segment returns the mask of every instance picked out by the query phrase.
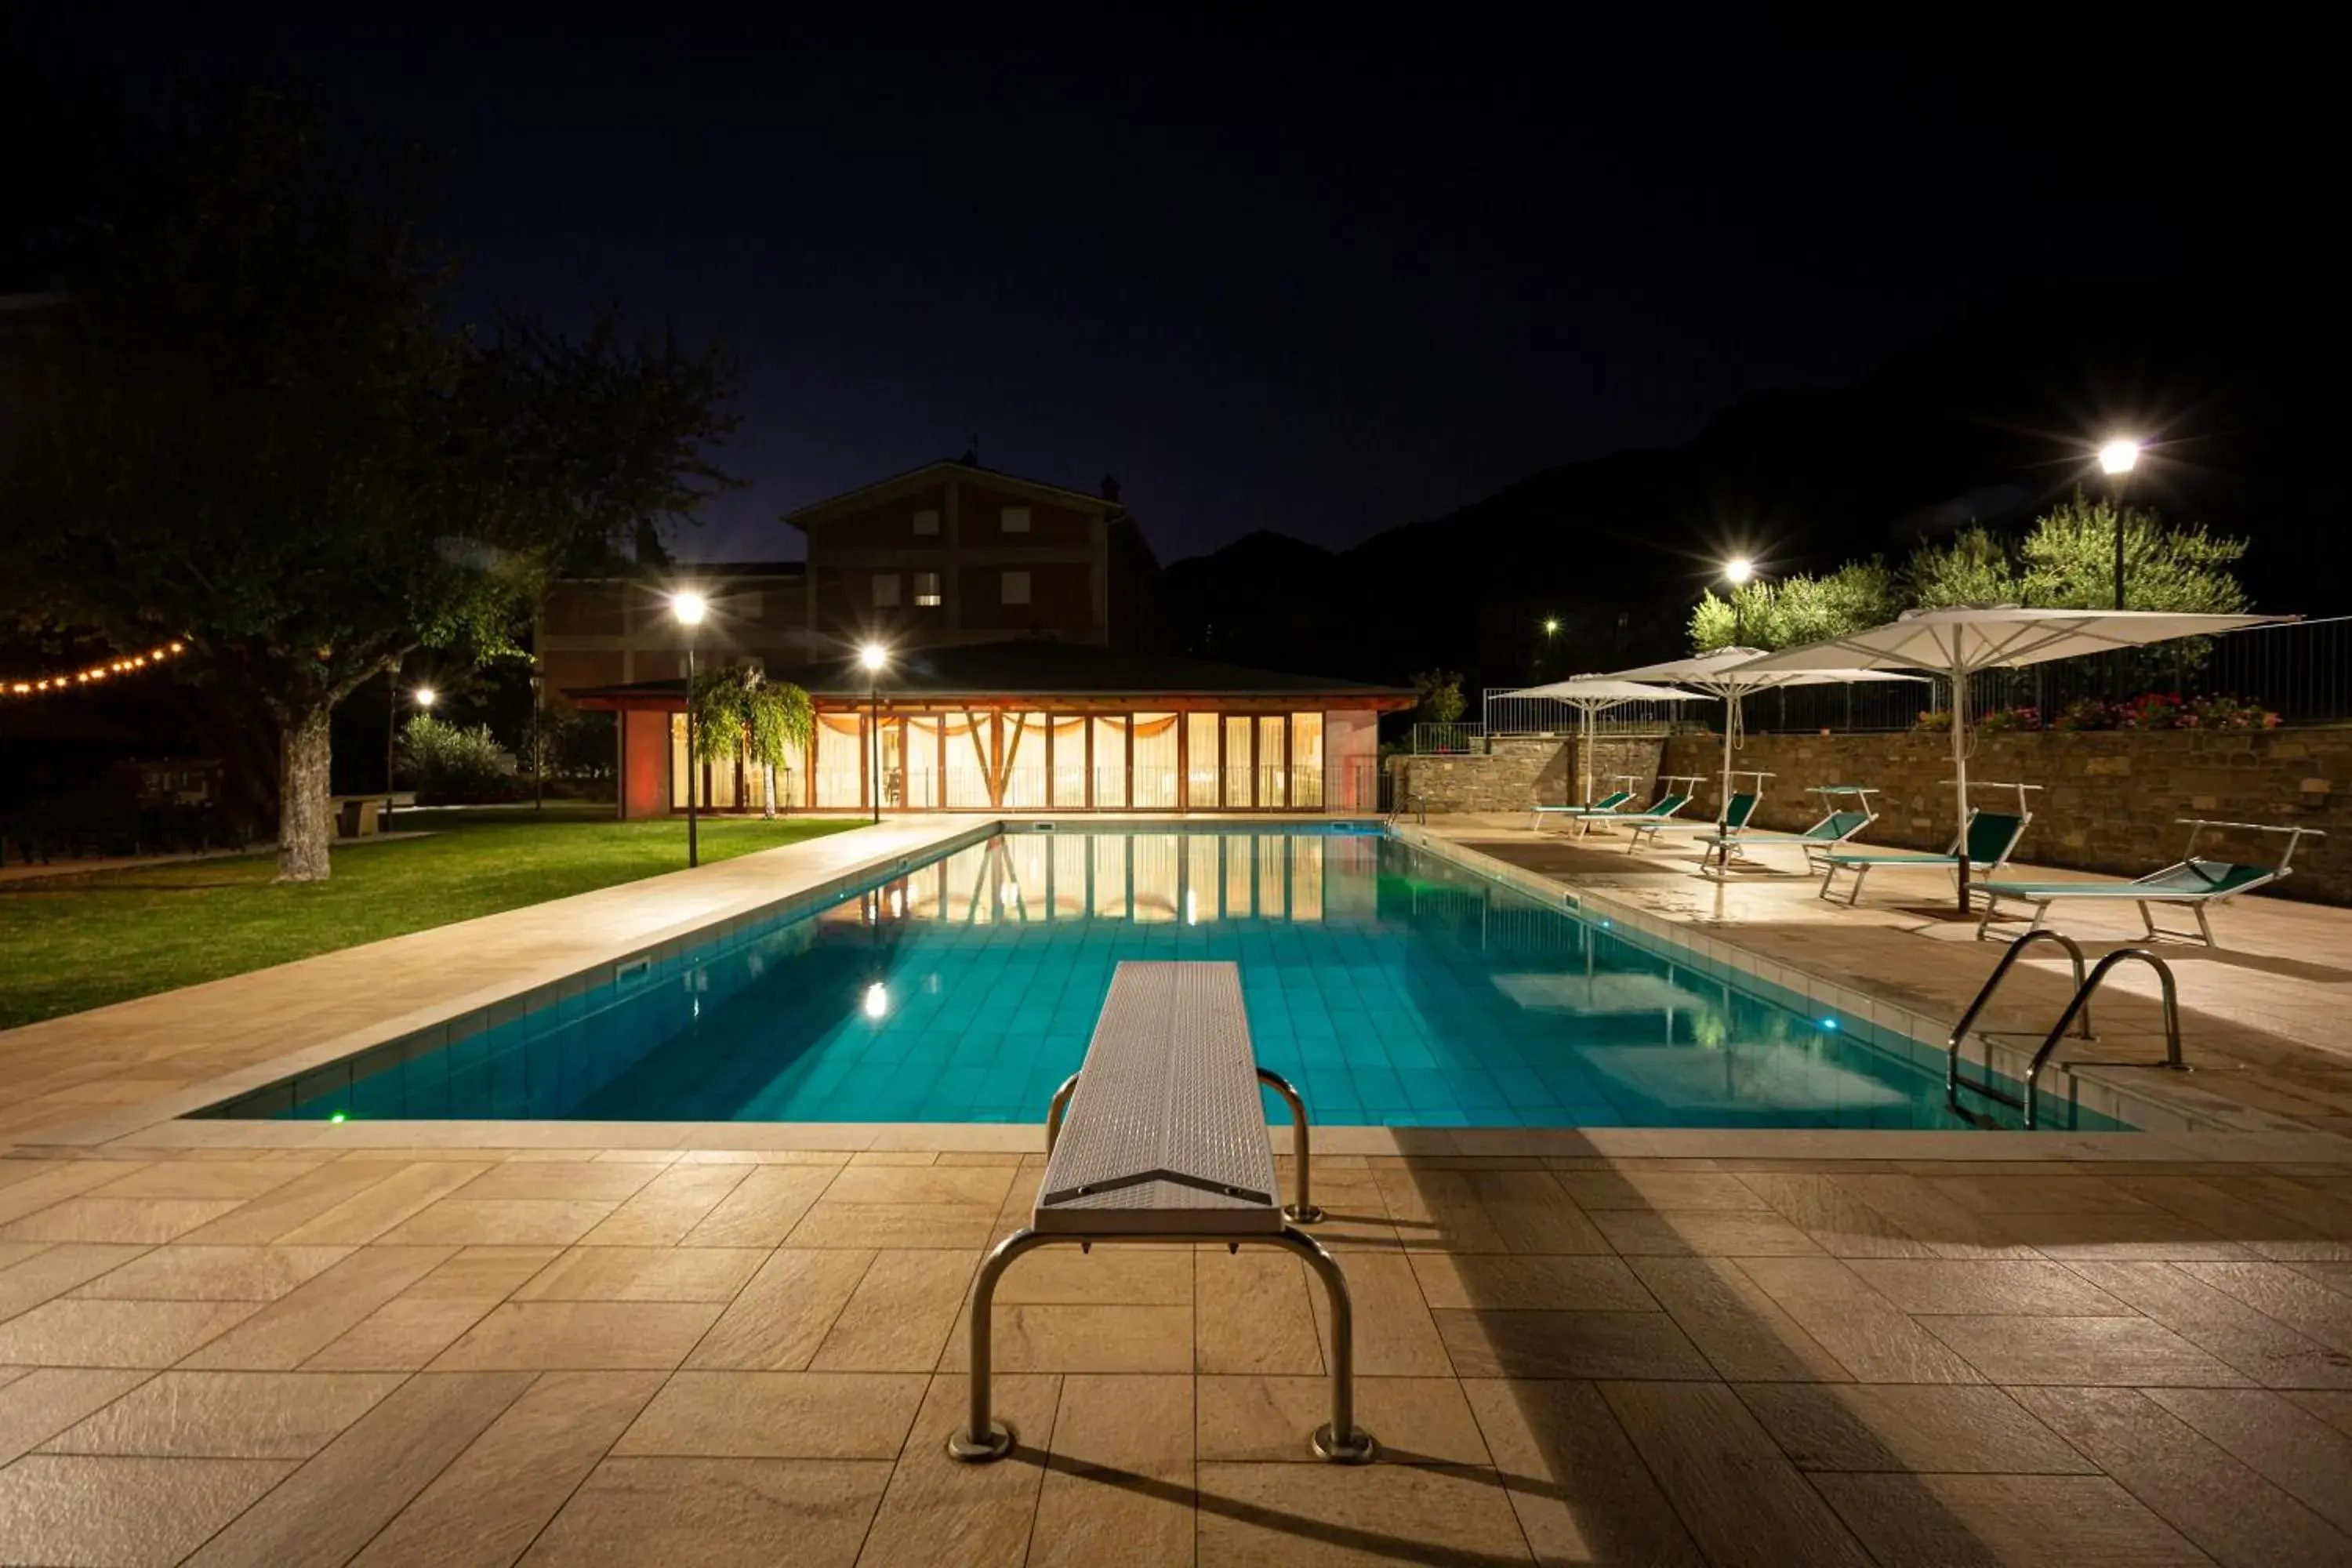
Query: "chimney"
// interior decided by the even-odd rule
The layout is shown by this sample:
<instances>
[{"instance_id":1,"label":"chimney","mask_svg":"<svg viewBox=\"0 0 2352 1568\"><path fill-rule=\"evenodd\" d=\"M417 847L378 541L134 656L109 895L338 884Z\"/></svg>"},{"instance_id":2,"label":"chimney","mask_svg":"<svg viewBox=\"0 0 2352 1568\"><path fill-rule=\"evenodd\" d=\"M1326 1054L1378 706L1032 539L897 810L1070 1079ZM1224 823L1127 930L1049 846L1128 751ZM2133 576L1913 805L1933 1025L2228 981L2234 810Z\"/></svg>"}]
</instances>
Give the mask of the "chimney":
<instances>
[{"instance_id":1,"label":"chimney","mask_svg":"<svg viewBox=\"0 0 2352 1568\"><path fill-rule=\"evenodd\" d=\"M1118 503L1120 497L1120 484L1116 475L1106 473L1100 483L1100 491L1103 499L1114 504Z\"/></svg>"}]
</instances>

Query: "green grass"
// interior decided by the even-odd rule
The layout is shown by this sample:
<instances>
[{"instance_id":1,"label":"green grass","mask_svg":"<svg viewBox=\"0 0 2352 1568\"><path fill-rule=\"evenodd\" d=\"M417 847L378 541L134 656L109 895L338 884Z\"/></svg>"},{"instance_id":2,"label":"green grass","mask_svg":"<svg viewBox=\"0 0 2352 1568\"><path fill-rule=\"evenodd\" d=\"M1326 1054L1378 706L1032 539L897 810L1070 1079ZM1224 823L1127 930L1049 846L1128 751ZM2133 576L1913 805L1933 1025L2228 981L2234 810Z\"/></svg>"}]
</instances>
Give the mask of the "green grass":
<instances>
[{"instance_id":1,"label":"green grass","mask_svg":"<svg viewBox=\"0 0 2352 1568\"><path fill-rule=\"evenodd\" d=\"M0 1027L7 1027L678 869L686 867L686 828L682 819L616 823L607 808L564 805L545 810L409 811L397 814L396 828L434 830L431 837L338 846L326 885L274 886L274 858L261 855L0 883ZM719 818L700 825L700 854L707 863L860 826L849 820Z\"/></svg>"}]
</instances>

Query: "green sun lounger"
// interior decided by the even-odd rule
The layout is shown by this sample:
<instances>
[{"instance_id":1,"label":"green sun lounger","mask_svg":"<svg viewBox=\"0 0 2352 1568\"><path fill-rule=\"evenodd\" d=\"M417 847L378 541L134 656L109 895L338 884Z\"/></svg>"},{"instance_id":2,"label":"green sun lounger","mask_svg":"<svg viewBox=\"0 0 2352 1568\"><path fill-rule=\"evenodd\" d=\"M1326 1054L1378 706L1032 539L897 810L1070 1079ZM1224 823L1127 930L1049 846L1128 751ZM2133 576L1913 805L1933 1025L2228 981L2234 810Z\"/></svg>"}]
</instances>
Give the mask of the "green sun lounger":
<instances>
[{"instance_id":1,"label":"green sun lounger","mask_svg":"<svg viewBox=\"0 0 2352 1568\"><path fill-rule=\"evenodd\" d=\"M1545 816L1564 817L1571 821L1581 821L1593 817L1613 816L1633 798L1633 791L1622 789L1613 791L1587 805L1556 805L1538 804L1531 807L1531 831L1538 830Z\"/></svg>"},{"instance_id":2,"label":"green sun lounger","mask_svg":"<svg viewBox=\"0 0 2352 1568\"><path fill-rule=\"evenodd\" d=\"M1973 890L1979 880L1998 877L2032 818L2031 812L1997 812L1979 809L1970 811L1964 843ZM1853 881L1847 903L1855 904L1869 871L1881 866L1938 867L1957 870L1961 861L1960 846L1943 855L1892 849L1850 848L1819 851L1811 858L1825 870L1819 898L1832 900L1834 882L1841 871L1853 873Z\"/></svg>"},{"instance_id":3,"label":"green sun lounger","mask_svg":"<svg viewBox=\"0 0 2352 1568\"><path fill-rule=\"evenodd\" d=\"M1661 833L1670 829L1737 834L1748 821L1760 799L1759 792L1743 791L1730 795L1722 817L1713 822L1675 821L1669 815L1635 825L1628 848L1629 853L1645 838L1654 841Z\"/></svg>"},{"instance_id":4,"label":"green sun lounger","mask_svg":"<svg viewBox=\"0 0 2352 1568\"><path fill-rule=\"evenodd\" d=\"M1804 849L1809 868L1820 869L1820 855L1832 847L1844 844L1878 818L1869 797L1878 791L1873 786L1809 786L1807 792L1822 795L1827 805L1849 797L1857 804L1853 807L1829 809L1822 818L1802 831L1719 830L1699 840L1704 846L1736 853L1749 847L1794 846Z\"/></svg>"},{"instance_id":5,"label":"green sun lounger","mask_svg":"<svg viewBox=\"0 0 2352 1568\"><path fill-rule=\"evenodd\" d=\"M2148 939L2168 938L2216 945L2207 911L2210 906L2290 877L2292 858L2303 837L2326 837L2321 829L2198 819L2176 819L2192 829L2181 860L2126 883L2030 882L1990 879L1982 885L1988 900L1977 936L1982 941L2002 901L2032 905L2028 932L2040 928L2053 902L2067 900L2136 903ZM2209 829L2287 835L2287 845L2275 865L2219 860L2196 855L2198 840ZM2184 906L2195 916L2197 932L2160 927L2154 921L2151 905Z\"/></svg>"},{"instance_id":6,"label":"green sun lounger","mask_svg":"<svg viewBox=\"0 0 2352 1568\"><path fill-rule=\"evenodd\" d=\"M1686 790L1674 790L1662 795L1646 809L1634 813L1621 813L1605 819L1613 823L1631 825L1634 830L1628 843L1628 853L1639 843L1645 829L1654 831L1657 826L1674 819L1695 797Z\"/></svg>"}]
</instances>

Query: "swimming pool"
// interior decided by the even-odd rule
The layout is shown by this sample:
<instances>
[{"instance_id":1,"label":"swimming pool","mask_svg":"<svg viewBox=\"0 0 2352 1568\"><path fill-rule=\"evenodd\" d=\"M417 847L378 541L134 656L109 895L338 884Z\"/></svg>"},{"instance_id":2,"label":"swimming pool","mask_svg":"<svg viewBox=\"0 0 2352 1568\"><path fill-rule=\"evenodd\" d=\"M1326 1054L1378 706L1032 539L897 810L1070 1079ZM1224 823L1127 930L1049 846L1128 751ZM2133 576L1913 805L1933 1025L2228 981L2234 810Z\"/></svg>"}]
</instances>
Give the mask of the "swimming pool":
<instances>
[{"instance_id":1,"label":"swimming pool","mask_svg":"<svg viewBox=\"0 0 2352 1568\"><path fill-rule=\"evenodd\" d=\"M1297 1082L1318 1122L1402 1126L1954 1127L1940 1078L1864 1022L1811 1016L1801 1000L1549 905L1371 829L1220 826L1004 831L871 886L717 939L672 962L624 966L605 984L462 1037L394 1043L221 1106L209 1114L329 1119L412 1118L829 1121L1034 1121L1083 1054L1116 963L1129 958L1235 960L1259 1060ZM2093 1112L2050 1104L2051 1126L2117 1128Z\"/></svg>"}]
</instances>

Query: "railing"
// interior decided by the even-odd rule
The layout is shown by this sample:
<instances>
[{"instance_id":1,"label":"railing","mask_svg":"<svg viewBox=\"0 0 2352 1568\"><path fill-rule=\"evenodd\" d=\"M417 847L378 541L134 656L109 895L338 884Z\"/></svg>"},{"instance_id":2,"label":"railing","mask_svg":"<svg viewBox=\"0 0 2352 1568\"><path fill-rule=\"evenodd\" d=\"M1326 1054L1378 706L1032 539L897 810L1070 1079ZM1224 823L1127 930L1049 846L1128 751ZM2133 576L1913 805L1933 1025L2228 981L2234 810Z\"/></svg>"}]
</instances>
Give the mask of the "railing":
<instances>
[{"instance_id":1,"label":"railing","mask_svg":"<svg viewBox=\"0 0 2352 1568\"><path fill-rule=\"evenodd\" d=\"M2046 726L2079 700L2134 699L2145 693L2231 698L2263 706L2291 725L2352 721L2352 616L2250 628L2217 637L2183 639L2116 655L2105 654L1980 673L1969 681L1968 708L1972 724L2003 710L2032 708ZM1950 709L1950 681L1929 679L1775 689L1741 699L1743 725L1749 732L1871 731L1913 729L1924 712ZM1486 690L1482 710L1486 734L1576 734L1577 713L1554 700L1514 697L1507 688ZM1630 704L1594 716L1593 731L1603 735L1661 735L1681 727L1720 729L1719 703Z\"/></svg>"},{"instance_id":2,"label":"railing","mask_svg":"<svg viewBox=\"0 0 2352 1568\"><path fill-rule=\"evenodd\" d=\"M1963 1115L1958 1095L1962 1089L2021 1110L2025 1130L2036 1130L2039 1123L2039 1081L2052 1056L2071 1027L2084 1040L2093 1039L2088 1011L2092 996L2117 965L2129 960L2146 963L2156 972L2159 985L2162 1021L2166 1035L2166 1057L2161 1062L2128 1062L2076 1058L2066 1066L2156 1067L2176 1071L2189 1071L2183 1058L2177 986L2168 963L2144 947L2123 948L2106 954L2084 975L2083 950L2070 937L2047 930L2030 932L2011 943L1948 1040L1947 1098L1951 1110ZM2021 1094L2013 1096L1991 1083L1990 1050L1987 1077L1981 1080L1968 1078L1959 1069L1959 1054L1969 1028L2026 947L2040 940L2055 941L2068 950L2076 984L2069 1002L2035 1052L2024 1072Z\"/></svg>"},{"instance_id":3,"label":"railing","mask_svg":"<svg viewBox=\"0 0 2352 1568\"><path fill-rule=\"evenodd\" d=\"M1483 732L1480 726L1464 722L1415 722L1412 731L1412 750L1416 754L1468 754L1483 749Z\"/></svg>"}]
</instances>

